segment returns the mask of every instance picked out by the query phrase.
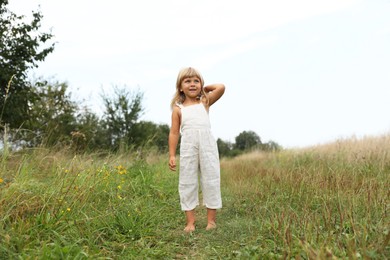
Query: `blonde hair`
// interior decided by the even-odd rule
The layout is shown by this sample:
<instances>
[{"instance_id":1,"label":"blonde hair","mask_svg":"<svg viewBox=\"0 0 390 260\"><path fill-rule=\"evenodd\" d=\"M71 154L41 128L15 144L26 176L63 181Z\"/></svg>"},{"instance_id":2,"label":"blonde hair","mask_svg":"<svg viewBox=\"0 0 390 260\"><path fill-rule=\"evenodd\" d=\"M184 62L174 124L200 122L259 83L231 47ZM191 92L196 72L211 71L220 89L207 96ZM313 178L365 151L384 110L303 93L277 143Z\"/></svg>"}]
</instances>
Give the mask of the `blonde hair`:
<instances>
[{"instance_id":1,"label":"blonde hair","mask_svg":"<svg viewBox=\"0 0 390 260\"><path fill-rule=\"evenodd\" d=\"M208 98L203 88L204 86L204 81L202 76L199 72L199 71L194 68L190 67L186 67L186 68L181 69L178 75L176 83L176 91L171 102L171 108L172 110L176 103L180 103L179 104L183 103L185 99L185 94L180 91L181 85L185 78L196 77L200 80L201 86L201 90L199 99L205 99L207 105L208 101Z\"/></svg>"}]
</instances>

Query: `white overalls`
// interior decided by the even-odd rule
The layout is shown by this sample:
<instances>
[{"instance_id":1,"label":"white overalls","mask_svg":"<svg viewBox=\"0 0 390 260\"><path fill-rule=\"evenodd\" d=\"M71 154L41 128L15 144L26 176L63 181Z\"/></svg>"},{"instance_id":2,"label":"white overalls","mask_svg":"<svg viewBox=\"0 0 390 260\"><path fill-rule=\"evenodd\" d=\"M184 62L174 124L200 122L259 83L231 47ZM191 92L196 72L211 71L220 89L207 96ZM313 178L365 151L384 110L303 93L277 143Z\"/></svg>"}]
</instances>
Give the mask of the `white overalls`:
<instances>
[{"instance_id":1,"label":"white overalls","mask_svg":"<svg viewBox=\"0 0 390 260\"><path fill-rule=\"evenodd\" d=\"M199 204L198 191L198 174L200 169L200 180L203 197L203 205L211 209L217 209L222 207L220 187L220 168L217 144L210 130L210 122L208 113L202 103L198 104L186 106L177 104L181 109L181 134L180 157L179 192L180 197L181 209L185 211L192 210Z\"/></svg>"}]
</instances>

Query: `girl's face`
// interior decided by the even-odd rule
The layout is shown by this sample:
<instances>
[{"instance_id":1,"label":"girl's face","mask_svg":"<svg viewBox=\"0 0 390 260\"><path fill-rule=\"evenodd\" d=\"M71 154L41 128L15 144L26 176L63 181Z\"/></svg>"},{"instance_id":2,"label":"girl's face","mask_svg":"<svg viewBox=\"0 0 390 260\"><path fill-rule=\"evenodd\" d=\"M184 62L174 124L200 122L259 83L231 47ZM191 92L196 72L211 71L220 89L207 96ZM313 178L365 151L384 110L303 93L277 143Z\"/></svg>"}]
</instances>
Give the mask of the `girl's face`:
<instances>
[{"instance_id":1,"label":"girl's face","mask_svg":"<svg viewBox=\"0 0 390 260\"><path fill-rule=\"evenodd\" d=\"M197 77L189 77L187 78L186 78L182 81L180 90L184 93L186 97L191 98L197 98L201 92L201 88L202 88L200 79Z\"/></svg>"}]
</instances>

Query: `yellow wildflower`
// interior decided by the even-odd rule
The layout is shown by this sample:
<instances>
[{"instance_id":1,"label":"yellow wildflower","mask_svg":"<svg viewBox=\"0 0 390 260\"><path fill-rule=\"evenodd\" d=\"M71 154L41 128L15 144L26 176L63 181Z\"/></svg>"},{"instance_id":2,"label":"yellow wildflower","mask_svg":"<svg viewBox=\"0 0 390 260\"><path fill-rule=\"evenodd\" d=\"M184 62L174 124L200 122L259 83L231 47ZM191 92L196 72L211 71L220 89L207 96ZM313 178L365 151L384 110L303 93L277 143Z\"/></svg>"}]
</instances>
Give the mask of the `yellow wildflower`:
<instances>
[{"instance_id":1,"label":"yellow wildflower","mask_svg":"<svg viewBox=\"0 0 390 260\"><path fill-rule=\"evenodd\" d=\"M4 181L1 177L0 179L0 183L3 183Z\"/></svg>"},{"instance_id":2,"label":"yellow wildflower","mask_svg":"<svg viewBox=\"0 0 390 260\"><path fill-rule=\"evenodd\" d=\"M69 208L67 208L67 211L70 212L72 210Z\"/></svg>"},{"instance_id":3,"label":"yellow wildflower","mask_svg":"<svg viewBox=\"0 0 390 260\"><path fill-rule=\"evenodd\" d=\"M120 166L115 167L117 170L119 172L117 173L121 175L126 174L126 170L122 165L118 165Z\"/></svg>"}]
</instances>

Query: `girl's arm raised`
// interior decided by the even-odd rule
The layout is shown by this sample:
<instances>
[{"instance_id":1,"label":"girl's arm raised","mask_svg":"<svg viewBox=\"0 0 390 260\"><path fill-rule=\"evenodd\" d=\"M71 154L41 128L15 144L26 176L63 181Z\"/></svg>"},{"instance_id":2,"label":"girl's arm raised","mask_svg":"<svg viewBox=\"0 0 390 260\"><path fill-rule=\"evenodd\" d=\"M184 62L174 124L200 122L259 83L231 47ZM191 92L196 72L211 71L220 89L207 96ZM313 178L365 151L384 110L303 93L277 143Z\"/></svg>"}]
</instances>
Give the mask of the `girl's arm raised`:
<instances>
[{"instance_id":1,"label":"girl's arm raised","mask_svg":"<svg viewBox=\"0 0 390 260\"><path fill-rule=\"evenodd\" d=\"M209 104L207 105L211 106L213 104L224 94L225 88L224 84L211 84L213 85L208 85L204 87L204 91L205 91L207 95L209 100Z\"/></svg>"}]
</instances>

